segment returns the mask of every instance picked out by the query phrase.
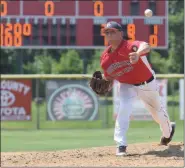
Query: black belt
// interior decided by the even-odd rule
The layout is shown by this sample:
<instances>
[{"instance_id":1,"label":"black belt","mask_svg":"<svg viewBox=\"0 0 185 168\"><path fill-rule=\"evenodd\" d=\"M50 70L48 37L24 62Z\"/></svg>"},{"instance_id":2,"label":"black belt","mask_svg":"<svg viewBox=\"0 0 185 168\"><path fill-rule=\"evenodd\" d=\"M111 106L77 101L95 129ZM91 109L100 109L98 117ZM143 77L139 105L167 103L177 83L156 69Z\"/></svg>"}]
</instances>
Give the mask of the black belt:
<instances>
[{"instance_id":1,"label":"black belt","mask_svg":"<svg viewBox=\"0 0 185 168\"><path fill-rule=\"evenodd\" d=\"M150 78L146 81L141 83L135 84L134 85L134 86L138 86L146 84L151 82L154 78L153 74L151 78Z\"/></svg>"}]
</instances>

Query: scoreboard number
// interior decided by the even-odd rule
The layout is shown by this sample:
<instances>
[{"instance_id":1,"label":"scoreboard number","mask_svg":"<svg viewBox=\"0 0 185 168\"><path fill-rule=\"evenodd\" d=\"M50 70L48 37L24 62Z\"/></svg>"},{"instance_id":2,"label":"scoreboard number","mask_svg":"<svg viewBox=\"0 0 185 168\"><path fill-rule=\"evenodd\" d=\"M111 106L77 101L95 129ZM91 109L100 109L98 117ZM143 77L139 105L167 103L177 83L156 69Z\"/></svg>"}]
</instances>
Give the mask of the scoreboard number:
<instances>
[{"instance_id":1,"label":"scoreboard number","mask_svg":"<svg viewBox=\"0 0 185 168\"><path fill-rule=\"evenodd\" d=\"M13 26L11 26L13 25L9 23L6 25L7 27L5 30L5 34L4 41L6 46L12 46L13 44L12 40L13 41L12 39L12 35L10 31L11 31ZM1 30L2 30L2 29L1 28Z\"/></svg>"},{"instance_id":2,"label":"scoreboard number","mask_svg":"<svg viewBox=\"0 0 185 168\"><path fill-rule=\"evenodd\" d=\"M103 16L104 12L104 5L102 1L95 1L94 4L94 16Z\"/></svg>"},{"instance_id":3,"label":"scoreboard number","mask_svg":"<svg viewBox=\"0 0 185 168\"><path fill-rule=\"evenodd\" d=\"M26 24L26 23L22 25L23 24L17 23L13 24L11 23L7 23L6 26L2 24L0 24L1 35L0 42L0 46L22 46L22 36L30 36L31 34L31 24Z\"/></svg>"},{"instance_id":4,"label":"scoreboard number","mask_svg":"<svg viewBox=\"0 0 185 168\"><path fill-rule=\"evenodd\" d=\"M7 2L3 0L1 0L0 3L0 16L4 16L7 15Z\"/></svg>"},{"instance_id":5,"label":"scoreboard number","mask_svg":"<svg viewBox=\"0 0 185 168\"><path fill-rule=\"evenodd\" d=\"M21 46L22 42L22 36L21 38L22 32L22 25L18 23L16 23L13 28L14 28L14 45L17 46Z\"/></svg>"},{"instance_id":6,"label":"scoreboard number","mask_svg":"<svg viewBox=\"0 0 185 168\"><path fill-rule=\"evenodd\" d=\"M55 6L53 2L54 1L46 1L44 7L45 5L45 15L48 16L53 16L54 14L54 10Z\"/></svg>"},{"instance_id":7,"label":"scoreboard number","mask_svg":"<svg viewBox=\"0 0 185 168\"><path fill-rule=\"evenodd\" d=\"M158 44L158 36L157 38L158 32L158 25L154 25L154 34L150 35L149 38L149 43L152 47L156 47Z\"/></svg>"},{"instance_id":8,"label":"scoreboard number","mask_svg":"<svg viewBox=\"0 0 185 168\"><path fill-rule=\"evenodd\" d=\"M129 40L134 41L135 39L135 33L136 29L135 28L135 24L128 24L127 27L127 33L129 38L132 38Z\"/></svg>"}]
</instances>

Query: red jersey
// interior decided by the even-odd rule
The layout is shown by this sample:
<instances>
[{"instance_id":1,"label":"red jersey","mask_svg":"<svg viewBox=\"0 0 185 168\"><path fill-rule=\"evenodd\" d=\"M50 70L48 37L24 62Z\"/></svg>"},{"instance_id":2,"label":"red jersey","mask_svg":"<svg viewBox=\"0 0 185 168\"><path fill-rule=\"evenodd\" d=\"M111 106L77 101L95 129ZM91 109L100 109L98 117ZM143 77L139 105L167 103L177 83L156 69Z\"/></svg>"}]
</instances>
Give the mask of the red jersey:
<instances>
[{"instance_id":1,"label":"red jersey","mask_svg":"<svg viewBox=\"0 0 185 168\"><path fill-rule=\"evenodd\" d=\"M139 46L142 42L143 41L132 41L134 42L123 40L116 50L110 54L109 51L111 47L112 46L107 47L103 53L102 54L100 61L101 66L104 72L105 77L117 80L122 83L135 84L137 84L146 81L151 78L153 72L147 60L146 55L147 53L140 56L139 61L135 64L131 64L130 61L129 57L129 53L136 51Z\"/></svg>"}]
</instances>

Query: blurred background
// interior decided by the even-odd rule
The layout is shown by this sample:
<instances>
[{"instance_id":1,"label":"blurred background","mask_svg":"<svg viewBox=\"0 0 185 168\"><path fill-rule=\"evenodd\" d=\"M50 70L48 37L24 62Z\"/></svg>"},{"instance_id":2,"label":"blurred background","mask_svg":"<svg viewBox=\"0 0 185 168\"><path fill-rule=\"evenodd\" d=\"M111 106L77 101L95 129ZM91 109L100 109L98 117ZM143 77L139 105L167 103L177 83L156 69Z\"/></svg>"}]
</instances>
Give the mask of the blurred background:
<instances>
[{"instance_id":1,"label":"blurred background","mask_svg":"<svg viewBox=\"0 0 185 168\"><path fill-rule=\"evenodd\" d=\"M71 0L38 0L32 1L26 0L15 1L5 0L1 0L1 37L0 41L1 47L1 136L1 151L53 150L99 146L114 145L113 137L114 123L118 107L116 86L106 97L97 97L88 86L88 79L94 71L101 70L99 63L101 53L107 45L101 30L107 21L118 21L122 26L125 33L133 40L142 40L148 42L152 46L152 50L148 58L152 66L156 73L160 88L160 95L169 113L171 120L177 122L177 129L174 141L183 141L184 99L184 1L175 0L171 1L160 0L162 1L150 0L143 1L135 0L119 1L93 0L89 1ZM161 135L159 127L152 119L139 99L134 104L134 109L128 134L128 143L147 142L158 142ZM150 9L154 12L152 17L145 17L144 14L145 9Z\"/></svg>"}]
</instances>

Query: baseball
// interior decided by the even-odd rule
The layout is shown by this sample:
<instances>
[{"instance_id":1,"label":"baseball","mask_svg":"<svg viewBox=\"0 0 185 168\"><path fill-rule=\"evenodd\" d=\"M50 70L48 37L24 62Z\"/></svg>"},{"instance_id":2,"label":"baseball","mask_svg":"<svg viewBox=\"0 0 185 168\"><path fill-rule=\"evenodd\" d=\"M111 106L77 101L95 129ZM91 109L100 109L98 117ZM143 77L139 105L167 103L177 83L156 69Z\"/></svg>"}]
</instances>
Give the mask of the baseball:
<instances>
[{"instance_id":1,"label":"baseball","mask_svg":"<svg viewBox=\"0 0 185 168\"><path fill-rule=\"evenodd\" d=\"M146 9L144 13L146 17L151 17L153 14L152 10L148 9Z\"/></svg>"}]
</instances>

